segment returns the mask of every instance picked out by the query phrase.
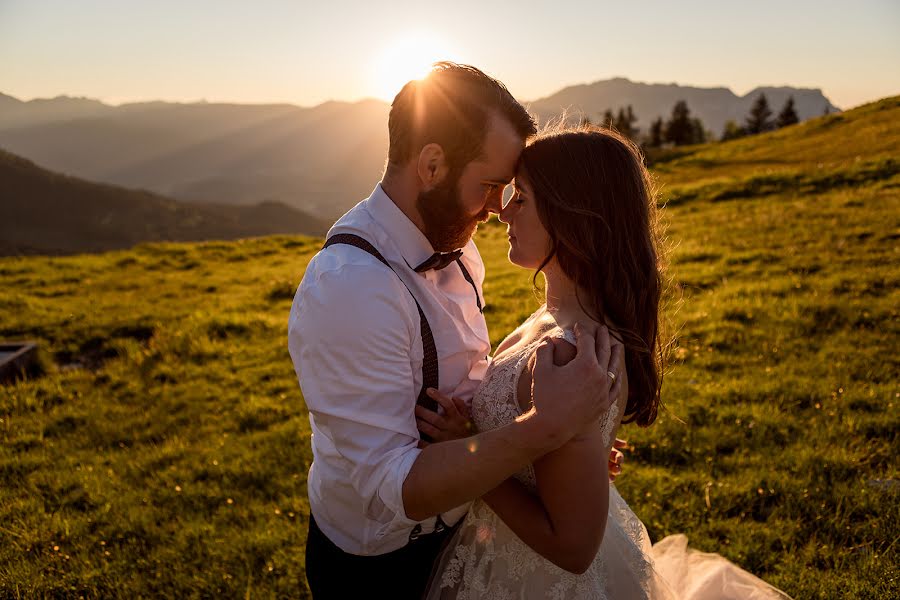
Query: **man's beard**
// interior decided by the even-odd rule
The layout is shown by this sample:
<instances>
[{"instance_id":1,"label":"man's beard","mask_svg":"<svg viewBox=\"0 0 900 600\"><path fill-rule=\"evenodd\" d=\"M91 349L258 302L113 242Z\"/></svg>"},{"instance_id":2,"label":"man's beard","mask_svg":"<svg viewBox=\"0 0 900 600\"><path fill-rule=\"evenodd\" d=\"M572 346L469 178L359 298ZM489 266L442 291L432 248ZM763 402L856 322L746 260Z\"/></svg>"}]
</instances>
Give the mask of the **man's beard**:
<instances>
[{"instance_id":1,"label":"man's beard","mask_svg":"<svg viewBox=\"0 0 900 600\"><path fill-rule=\"evenodd\" d=\"M436 252L447 252L461 248L467 244L477 228L478 223L488 216L486 212L473 217L465 212L458 197L458 178L451 173L444 181L428 191L420 191L417 200L417 208L424 222L425 229L424 234Z\"/></svg>"}]
</instances>

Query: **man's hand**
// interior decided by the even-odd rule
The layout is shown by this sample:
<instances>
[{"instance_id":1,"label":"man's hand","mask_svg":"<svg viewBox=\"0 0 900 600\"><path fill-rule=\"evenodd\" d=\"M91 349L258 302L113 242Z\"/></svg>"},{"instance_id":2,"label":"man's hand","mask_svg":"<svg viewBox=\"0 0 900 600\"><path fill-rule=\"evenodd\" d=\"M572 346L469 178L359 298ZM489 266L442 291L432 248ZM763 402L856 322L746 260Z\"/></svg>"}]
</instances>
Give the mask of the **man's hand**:
<instances>
[{"instance_id":1,"label":"man's hand","mask_svg":"<svg viewBox=\"0 0 900 600\"><path fill-rule=\"evenodd\" d=\"M626 449L628 446L626 440L616 438L609 455L608 470L610 483L613 483L617 477L621 474L624 460L624 455L621 450Z\"/></svg>"},{"instance_id":2,"label":"man's hand","mask_svg":"<svg viewBox=\"0 0 900 600\"><path fill-rule=\"evenodd\" d=\"M611 347L609 329L602 325L597 331L596 338L580 324L575 324L576 357L564 366L555 366L553 362L553 342L546 338L538 348L532 374L532 398L534 406L533 412L542 433L561 445L572 438L588 424L595 422L608 410L621 389L621 374L623 367L623 346L618 343Z\"/></svg>"},{"instance_id":3,"label":"man's hand","mask_svg":"<svg viewBox=\"0 0 900 600\"><path fill-rule=\"evenodd\" d=\"M434 443L468 437L474 433L474 427L471 421L469 409L463 400L446 396L433 388L430 388L425 392L443 408L443 414L427 409L420 405L415 406L417 428L421 433L430 436ZM420 440L419 445L420 449L427 446L428 442Z\"/></svg>"}]
</instances>

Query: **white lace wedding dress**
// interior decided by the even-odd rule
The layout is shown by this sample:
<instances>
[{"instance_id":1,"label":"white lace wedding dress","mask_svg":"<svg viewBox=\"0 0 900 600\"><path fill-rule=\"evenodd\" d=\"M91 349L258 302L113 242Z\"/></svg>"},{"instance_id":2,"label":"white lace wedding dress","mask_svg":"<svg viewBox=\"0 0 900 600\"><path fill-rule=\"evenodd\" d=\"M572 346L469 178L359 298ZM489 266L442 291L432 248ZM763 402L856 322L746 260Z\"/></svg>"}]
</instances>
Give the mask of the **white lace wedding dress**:
<instances>
[{"instance_id":1,"label":"white lace wedding dress","mask_svg":"<svg viewBox=\"0 0 900 600\"><path fill-rule=\"evenodd\" d=\"M476 500L436 564L425 598L466 600L569 599L628 600L632 599L753 600L789 598L782 593L718 555L689 550L684 535L670 536L651 548L645 527L619 494L614 485L610 483L609 514L600 550L586 573L577 575L561 569L535 552L517 537L483 501ZM472 401L472 418L480 432L506 425L520 415L516 391L519 376L542 338L547 333L572 340L573 336L550 323L540 329L532 341L494 360ZM602 424L606 447L610 448L622 415L615 403ZM532 491L536 490L535 470L530 466L514 476Z\"/></svg>"}]
</instances>

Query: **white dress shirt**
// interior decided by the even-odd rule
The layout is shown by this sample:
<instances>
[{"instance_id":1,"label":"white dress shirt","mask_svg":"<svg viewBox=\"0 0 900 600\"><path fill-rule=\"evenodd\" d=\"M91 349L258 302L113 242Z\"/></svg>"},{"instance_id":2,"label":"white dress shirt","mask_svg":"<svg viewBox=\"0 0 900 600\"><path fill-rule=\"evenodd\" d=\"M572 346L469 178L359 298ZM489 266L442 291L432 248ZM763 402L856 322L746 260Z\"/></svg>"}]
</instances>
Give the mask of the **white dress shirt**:
<instances>
[{"instance_id":1,"label":"white dress shirt","mask_svg":"<svg viewBox=\"0 0 900 600\"><path fill-rule=\"evenodd\" d=\"M339 219L328 234L353 233L369 241L392 266L396 274L366 251L339 243L319 252L310 262L294 298L289 321L289 350L310 416L313 459L308 478L310 509L323 533L344 551L358 555L381 555L405 546L417 521L407 519L402 500L402 484L420 452L414 409L422 383L423 352L419 316L410 291L415 295L433 332L438 356L440 392L469 401L488 367L490 344L486 324L475 297L481 298L485 267L473 241L466 245L461 259L474 281L475 290L456 264L419 274L412 270L435 252L425 236L377 185L371 196ZM467 504L441 515L447 526L455 523L467 512ZM420 522L423 535L434 531L436 518Z\"/></svg>"}]
</instances>

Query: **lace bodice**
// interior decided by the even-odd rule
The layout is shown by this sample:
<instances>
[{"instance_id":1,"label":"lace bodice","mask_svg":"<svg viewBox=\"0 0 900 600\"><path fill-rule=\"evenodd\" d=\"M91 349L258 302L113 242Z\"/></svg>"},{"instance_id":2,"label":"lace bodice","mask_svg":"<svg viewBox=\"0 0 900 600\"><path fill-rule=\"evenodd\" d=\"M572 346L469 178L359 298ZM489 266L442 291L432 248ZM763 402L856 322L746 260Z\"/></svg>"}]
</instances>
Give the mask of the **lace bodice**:
<instances>
[{"instance_id":1,"label":"lace bodice","mask_svg":"<svg viewBox=\"0 0 900 600\"><path fill-rule=\"evenodd\" d=\"M511 422L522 414L517 392L519 378L544 336L549 335L562 338L575 345L574 332L561 329L551 321L539 328L531 341L520 342L518 347L493 361L474 396L472 402L472 417L478 431L487 431L501 427ZM618 399L602 418L603 438L605 448L610 448L618 425ZM516 474L516 478L533 491L537 488L533 467L529 466Z\"/></svg>"},{"instance_id":2,"label":"lace bodice","mask_svg":"<svg viewBox=\"0 0 900 600\"><path fill-rule=\"evenodd\" d=\"M790 600L787 596L737 567L718 555L701 553L687 549L685 536L671 536L652 549L645 527L611 484L609 490L608 516L600 550L587 570L580 575L565 571L532 550L480 499L474 501L470 510L439 559L425 598L429 600L620 600ZM574 335L561 330L548 320L546 326L538 327L533 339L523 340L496 357L473 398L472 416L480 432L495 429L511 422L521 414L517 397L518 378L545 334L563 337L574 343ZM621 417L617 401L602 419L603 441L609 450ZM529 466L515 476L534 492L536 486L534 469ZM666 578L656 571L651 553L663 562Z\"/></svg>"},{"instance_id":3,"label":"lace bodice","mask_svg":"<svg viewBox=\"0 0 900 600\"><path fill-rule=\"evenodd\" d=\"M606 594L606 583L610 577L609 561L598 555L585 573L578 575L563 570L536 553L517 537L482 500L476 500L453 540L444 553L437 571L440 575L435 581L427 596L428 600L451 598L458 600L531 598L605 600L618 597ZM538 311L522 326L521 331L529 332L530 338L521 340L495 358L473 398L472 415L479 432L502 427L515 419L522 413L517 396L518 379L545 335L561 337L575 344L574 333L561 329L549 318L539 326L529 327L542 311ZM621 547L610 553L616 558L630 555L631 561L628 570L635 582L644 580L640 570L632 567L641 565L639 543L641 531L627 533L615 522L607 528L615 531L612 537L618 537ZM611 445L621 415L615 402L603 419L603 439L608 449ZM530 465L514 476L532 491L536 491L535 469ZM640 582L632 586L637 593L629 593L621 597L646 598L640 591ZM618 496L613 490L613 504ZM633 522L642 529L636 517Z\"/></svg>"}]
</instances>

